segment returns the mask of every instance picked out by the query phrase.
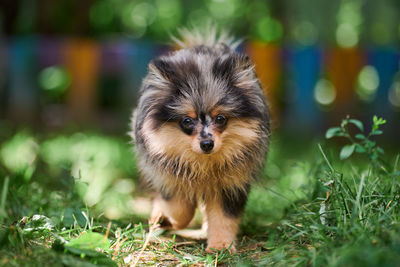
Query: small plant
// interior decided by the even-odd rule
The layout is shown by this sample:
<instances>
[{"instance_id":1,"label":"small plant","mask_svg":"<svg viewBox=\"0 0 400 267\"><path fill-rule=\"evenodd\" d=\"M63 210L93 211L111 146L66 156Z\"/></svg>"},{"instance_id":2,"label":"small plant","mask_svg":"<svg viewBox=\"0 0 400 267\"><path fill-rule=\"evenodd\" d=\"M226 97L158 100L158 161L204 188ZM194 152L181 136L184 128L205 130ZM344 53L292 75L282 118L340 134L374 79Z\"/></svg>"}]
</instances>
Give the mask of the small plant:
<instances>
[{"instance_id":1,"label":"small plant","mask_svg":"<svg viewBox=\"0 0 400 267\"><path fill-rule=\"evenodd\" d=\"M342 120L340 127L333 127L327 130L325 137L328 139L335 137L343 137L347 138L351 143L343 146L340 152L340 159L343 160L349 158L354 152L364 154L366 154L372 162L377 163L380 155L384 154L384 151L381 147L377 146L375 141L371 140L373 136L381 135L383 132L378 128L382 125L386 123L386 120L379 118L375 115L373 118L373 122L371 130L368 134L364 134L364 126L362 122L356 119L352 119L348 116ZM353 125L358 128L360 132L354 135L349 131L349 125Z\"/></svg>"}]
</instances>

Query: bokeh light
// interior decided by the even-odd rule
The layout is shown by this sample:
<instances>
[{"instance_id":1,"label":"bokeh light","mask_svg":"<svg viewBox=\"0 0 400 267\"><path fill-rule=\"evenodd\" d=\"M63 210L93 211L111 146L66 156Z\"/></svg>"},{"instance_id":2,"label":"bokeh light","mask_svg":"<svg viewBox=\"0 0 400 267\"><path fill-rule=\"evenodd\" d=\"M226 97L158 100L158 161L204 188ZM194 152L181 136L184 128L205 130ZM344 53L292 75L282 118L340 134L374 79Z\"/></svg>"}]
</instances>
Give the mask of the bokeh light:
<instances>
[{"instance_id":1,"label":"bokeh light","mask_svg":"<svg viewBox=\"0 0 400 267\"><path fill-rule=\"evenodd\" d=\"M181 2L177 0L167 0L169 1L161 0L156 0L156 4L157 12L158 16L163 19L168 19L173 18L180 15L182 7L181 6Z\"/></svg>"},{"instance_id":2,"label":"bokeh light","mask_svg":"<svg viewBox=\"0 0 400 267\"><path fill-rule=\"evenodd\" d=\"M339 23L347 23L356 27L360 26L363 21L361 14L361 8L362 2L359 0L342 0L342 3L339 10L337 17Z\"/></svg>"},{"instance_id":3,"label":"bokeh light","mask_svg":"<svg viewBox=\"0 0 400 267\"><path fill-rule=\"evenodd\" d=\"M155 3L157 18L155 22L152 27L152 31L156 33L156 35L161 37L168 36L179 24L181 20L183 11L182 10L182 2L178 0L167 0L169 1L161 0L156 0Z\"/></svg>"},{"instance_id":4,"label":"bokeh light","mask_svg":"<svg viewBox=\"0 0 400 267\"><path fill-rule=\"evenodd\" d=\"M365 102L370 102L374 100L376 93L377 90L380 82L378 73L375 67L371 66L372 65L368 65L363 67L358 76L356 92L360 99Z\"/></svg>"},{"instance_id":5,"label":"bokeh light","mask_svg":"<svg viewBox=\"0 0 400 267\"><path fill-rule=\"evenodd\" d=\"M315 44L318 38L318 33L317 29L314 24L308 21L302 21L293 27L293 37L299 44L304 45L310 45Z\"/></svg>"},{"instance_id":6,"label":"bokeh light","mask_svg":"<svg viewBox=\"0 0 400 267\"><path fill-rule=\"evenodd\" d=\"M237 0L209 0L207 3L208 11L212 14L214 18L219 19L226 19L231 18L235 15L236 11L238 5Z\"/></svg>"},{"instance_id":7,"label":"bokeh light","mask_svg":"<svg viewBox=\"0 0 400 267\"><path fill-rule=\"evenodd\" d=\"M340 24L337 29L336 34L336 36L337 42L339 46L348 48L356 46L359 40L358 37L358 33L356 29L351 25L347 24Z\"/></svg>"},{"instance_id":8,"label":"bokeh light","mask_svg":"<svg viewBox=\"0 0 400 267\"><path fill-rule=\"evenodd\" d=\"M338 25L336 31L336 40L339 46L347 48L353 47L357 45L359 41L360 30L362 24L361 7L361 1L355 0L342 0L342 2L337 15L337 21Z\"/></svg>"},{"instance_id":9,"label":"bokeh light","mask_svg":"<svg viewBox=\"0 0 400 267\"><path fill-rule=\"evenodd\" d=\"M400 81L395 81L390 89L388 97L389 102L394 110L399 111L400 111Z\"/></svg>"},{"instance_id":10,"label":"bokeh light","mask_svg":"<svg viewBox=\"0 0 400 267\"><path fill-rule=\"evenodd\" d=\"M153 23L156 17L156 12L155 8L152 4L147 2L143 2L138 4L133 2L123 9L122 14L122 19L123 23L127 28L130 35L137 38L142 36L146 33L147 27Z\"/></svg>"},{"instance_id":11,"label":"bokeh light","mask_svg":"<svg viewBox=\"0 0 400 267\"><path fill-rule=\"evenodd\" d=\"M4 164L7 169L12 173L16 173L24 175L26 179L29 179L35 168L35 161L37 157L38 153L39 147L36 140L31 136L26 133L22 132L15 135L12 139L7 142L3 143L1 147L0 154L0 159Z\"/></svg>"},{"instance_id":12,"label":"bokeh light","mask_svg":"<svg viewBox=\"0 0 400 267\"><path fill-rule=\"evenodd\" d=\"M207 23L208 21L208 11L204 9L195 9L189 13L188 19L189 25L203 25Z\"/></svg>"},{"instance_id":13,"label":"bokeh light","mask_svg":"<svg viewBox=\"0 0 400 267\"><path fill-rule=\"evenodd\" d=\"M325 79L320 79L316 84L314 90L314 98L316 102L320 105L324 107L328 107L333 104L334 101L336 97L336 90L332 83L329 80Z\"/></svg>"},{"instance_id":14,"label":"bokeh light","mask_svg":"<svg viewBox=\"0 0 400 267\"><path fill-rule=\"evenodd\" d=\"M281 23L275 19L269 16L266 16L259 20L257 24L256 25L256 31L258 38L259 38L263 41L270 43L271 42L275 42L279 41L282 37L283 33L283 29Z\"/></svg>"},{"instance_id":15,"label":"bokeh light","mask_svg":"<svg viewBox=\"0 0 400 267\"><path fill-rule=\"evenodd\" d=\"M44 69L40 72L39 77L39 83L42 88L48 91L51 91L56 94L62 94L71 84L71 80L69 75L66 69L62 67L58 66L52 66Z\"/></svg>"}]
</instances>

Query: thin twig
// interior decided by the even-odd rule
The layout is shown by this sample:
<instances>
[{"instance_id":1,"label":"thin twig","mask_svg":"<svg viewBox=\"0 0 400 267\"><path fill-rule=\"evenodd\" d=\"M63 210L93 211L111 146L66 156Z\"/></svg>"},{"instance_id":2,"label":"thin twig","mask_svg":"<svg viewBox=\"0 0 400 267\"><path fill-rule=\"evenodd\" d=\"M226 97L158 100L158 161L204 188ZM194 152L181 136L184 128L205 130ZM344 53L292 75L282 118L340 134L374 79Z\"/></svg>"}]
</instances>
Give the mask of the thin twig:
<instances>
[{"instance_id":1,"label":"thin twig","mask_svg":"<svg viewBox=\"0 0 400 267\"><path fill-rule=\"evenodd\" d=\"M110 249L114 249L116 247L120 240L121 236L120 229L118 228L115 234L115 235L117 238L116 242L115 243L111 245Z\"/></svg>"},{"instance_id":2,"label":"thin twig","mask_svg":"<svg viewBox=\"0 0 400 267\"><path fill-rule=\"evenodd\" d=\"M124 242L128 240L128 237L125 237L121 242L120 237L119 237L117 241L114 245L116 245L113 248L114 252L113 253L113 258L111 259L115 260L117 257L122 245L123 245Z\"/></svg>"},{"instance_id":3,"label":"thin twig","mask_svg":"<svg viewBox=\"0 0 400 267\"><path fill-rule=\"evenodd\" d=\"M389 207L392 202L392 200L390 200L387 205L385 209L385 211L387 211Z\"/></svg>"},{"instance_id":4,"label":"thin twig","mask_svg":"<svg viewBox=\"0 0 400 267\"><path fill-rule=\"evenodd\" d=\"M111 223L112 225L111 221L110 221L107 228L106 232L104 236L103 243L105 243L109 235L110 227L111 229Z\"/></svg>"}]
</instances>

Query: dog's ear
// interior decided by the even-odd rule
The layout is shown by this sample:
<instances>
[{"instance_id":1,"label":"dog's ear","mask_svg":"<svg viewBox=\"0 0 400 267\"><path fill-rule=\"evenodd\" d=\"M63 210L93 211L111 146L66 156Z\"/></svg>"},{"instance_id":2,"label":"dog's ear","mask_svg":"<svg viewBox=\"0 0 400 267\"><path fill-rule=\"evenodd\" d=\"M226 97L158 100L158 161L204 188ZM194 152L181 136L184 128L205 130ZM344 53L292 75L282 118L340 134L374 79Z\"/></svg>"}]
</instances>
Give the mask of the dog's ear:
<instances>
[{"instance_id":1,"label":"dog's ear","mask_svg":"<svg viewBox=\"0 0 400 267\"><path fill-rule=\"evenodd\" d=\"M174 58L162 57L152 60L149 65L149 73L158 81L165 85L169 85L170 89L175 91L175 93L181 93L185 91L187 93L193 88L197 88L199 83L199 78L201 74L199 67L194 59L177 60Z\"/></svg>"},{"instance_id":2,"label":"dog's ear","mask_svg":"<svg viewBox=\"0 0 400 267\"><path fill-rule=\"evenodd\" d=\"M246 89L247 88L251 88L257 83L258 83L257 77L254 69L254 65L248 56L243 54L241 54L237 56L236 60L234 78L234 82L236 86Z\"/></svg>"},{"instance_id":3,"label":"dog's ear","mask_svg":"<svg viewBox=\"0 0 400 267\"><path fill-rule=\"evenodd\" d=\"M149 72L160 75L165 79L170 80L174 72L174 70L172 66L169 61L163 58L157 58L152 60L151 60L149 64Z\"/></svg>"},{"instance_id":4,"label":"dog's ear","mask_svg":"<svg viewBox=\"0 0 400 267\"><path fill-rule=\"evenodd\" d=\"M167 82L174 83L175 85L182 84L187 76L194 73L198 76L198 69L193 62L189 61L185 62L185 64L179 63L169 59L165 57L163 57L152 60L149 65L149 72L157 76L161 79L163 79Z\"/></svg>"},{"instance_id":5,"label":"dog's ear","mask_svg":"<svg viewBox=\"0 0 400 267\"><path fill-rule=\"evenodd\" d=\"M174 72L172 64L169 63L167 59L161 58L158 58L151 60L148 66L148 74L147 79L146 79L148 83L159 88L166 88L170 83L173 78Z\"/></svg>"},{"instance_id":6,"label":"dog's ear","mask_svg":"<svg viewBox=\"0 0 400 267\"><path fill-rule=\"evenodd\" d=\"M240 87L244 89L251 88L257 80L254 70L254 66L248 56L243 54L238 54L224 54L214 61L212 69L213 74L220 79L227 80L235 86Z\"/></svg>"},{"instance_id":7,"label":"dog's ear","mask_svg":"<svg viewBox=\"0 0 400 267\"><path fill-rule=\"evenodd\" d=\"M247 69L252 68L253 64L248 55L242 54L238 54L237 57L237 67L242 70L243 70Z\"/></svg>"}]
</instances>

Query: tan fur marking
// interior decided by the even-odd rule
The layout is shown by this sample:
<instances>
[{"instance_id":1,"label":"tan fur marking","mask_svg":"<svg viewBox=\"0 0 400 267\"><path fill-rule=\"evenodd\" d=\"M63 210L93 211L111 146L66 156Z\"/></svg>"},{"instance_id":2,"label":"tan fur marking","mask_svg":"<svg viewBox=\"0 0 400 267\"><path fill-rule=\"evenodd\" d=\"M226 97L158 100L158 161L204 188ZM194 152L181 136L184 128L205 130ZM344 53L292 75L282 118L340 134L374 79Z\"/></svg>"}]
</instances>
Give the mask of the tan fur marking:
<instances>
[{"instance_id":1,"label":"tan fur marking","mask_svg":"<svg viewBox=\"0 0 400 267\"><path fill-rule=\"evenodd\" d=\"M181 131L176 123L165 123L159 130L155 131L152 129L151 120L146 120L143 126L143 131L145 139L148 140L149 149L152 154L165 153L171 156L178 155L182 155L186 149L190 149L191 141L191 137L186 135Z\"/></svg>"},{"instance_id":2,"label":"tan fur marking","mask_svg":"<svg viewBox=\"0 0 400 267\"><path fill-rule=\"evenodd\" d=\"M188 116L192 118L192 119L196 119L197 117L197 115L195 111L192 111L188 113Z\"/></svg>"},{"instance_id":3,"label":"tan fur marking","mask_svg":"<svg viewBox=\"0 0 400 267\"><path fill-rule=\"evenodd\" d=\"M251 143L256 139L259 138L259 127L260 123L258 120L252 119L231 119L228 126L224 132L223 133L223 138L229 136L230 138L234 137L232 136L240 138L240 140L236 140L239 142L246 143L246 144Z\"/></svg>"},{"instance_id":4,"label":"tan fur marking","mask_svg":"<svg viewBox=\"0 0 400 267\"><path fill-rule=\"evenodd\" d=\"M225 215L221 207L220 203L215 201L213 202L206 202L206 214L208 221L208 227L207 231L208 241L206 252L210 253L215 252L213 249L219 250L230 247L230 252L234 253L236 250L235 245L236 235L238 231L239 219L237 218L232 218Z\"/></svg>"},{"instance_id":5,"label":"tan fur marking","mask_svg":"<svg viewBox=\"0 0 400 267\"><path fill-rule=\"evenodd\" d=\"M185 199L180 198L176 196L169 200L165 200L159 195L153 200L153 208L150 223L152 223L158 216L160 213L171 225L171 229L182 229L186 227L192 219L194 215L194 213L196 206L189 201Z\"/></svg>"},{"instance_id":6,"label":"tan fur marking","mask_svg":"<svg viewBox=\"0 0 400 267\"><path fill-rule=\"evenodd\" d=\"M193 108L193 104L189 101L182 100L180 104L178 106L176 105L169 105L168 107L174 110L176 114L179 114L183 116L187 116L188 115L193 118L196 118L196 114Z\"/></svg>"},{"instance_id":7,"label":"tan fur marking","mask_svg":"<svg viewBox=\"0 0 400 267\"><path fill-rule=\"evenodd\" d=\"M215 110L211 111L211 117L214 118L218 115L220 114L220 110L218 109L213 109Z\"/></svg>"}]
</instances>

